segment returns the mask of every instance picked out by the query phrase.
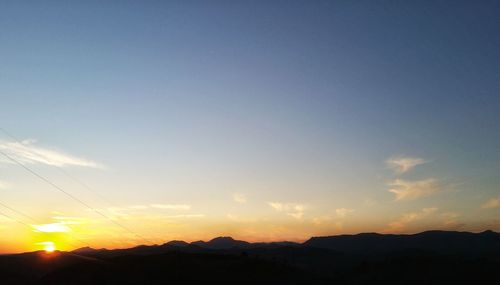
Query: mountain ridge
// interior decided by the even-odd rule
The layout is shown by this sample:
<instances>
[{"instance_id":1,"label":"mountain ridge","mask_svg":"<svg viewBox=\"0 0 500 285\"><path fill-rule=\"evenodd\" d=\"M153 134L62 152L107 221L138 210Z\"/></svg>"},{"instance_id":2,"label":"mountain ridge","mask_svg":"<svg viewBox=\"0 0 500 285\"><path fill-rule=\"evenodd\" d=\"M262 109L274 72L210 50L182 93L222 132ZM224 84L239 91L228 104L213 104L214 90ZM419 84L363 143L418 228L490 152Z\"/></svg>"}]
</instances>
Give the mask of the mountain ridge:
<instances>
[{"instance_id":1,"label":"mountain ridge","mask_svg":"<svg viewBox=\"0 0 500 285\"><path fill-rule=\"evenodd\" d=\"M108 249L104 248L98 249L87 247L76 249L70 252L77 253L87 253L108 251L110 252L129 251L153 251L157 248L172 249L190 249L195 252L198 249L215 250L248 249L282 247L313 247L338 251L379 251L411 249L421 249L434 250L446 252L456 250L462 251L466 249L483 251L491 249L500 251L500 233L490 230L486 230L478 233L461 231L430 230L412 234L385 234L372 232L326 236L314 236L301 243L285 241L275 242L251 242L235 239L229 236L221 236L205 241L200 240L191 242L187 242L179 240L174 240L166 242L160 245L139 245L131 248L115 249Z\"/></svg>"},{"instance_id":2,"label":"mountain ridge","mask_svg":"<svg viewBox=\"0 0 500 285\"><path fill-rule=\"evenodd\" d=\"M500 234L491 230L478 233L443 231L428 231L416 234L402 235L367 233L318 237L313 237L302 243L279 242L261 243L251 243L224 236L205 241L184 242L176 240L157 245L141 245L124 249L95 249L84 247L70 252L56 251L49 253L42 251L0 256L0 273L3 277L1 285L64 284L191 284L204 282L226 284L259 284L378 284L381 279L387 284L500 284Z\"/></svg>"}]
</instances>

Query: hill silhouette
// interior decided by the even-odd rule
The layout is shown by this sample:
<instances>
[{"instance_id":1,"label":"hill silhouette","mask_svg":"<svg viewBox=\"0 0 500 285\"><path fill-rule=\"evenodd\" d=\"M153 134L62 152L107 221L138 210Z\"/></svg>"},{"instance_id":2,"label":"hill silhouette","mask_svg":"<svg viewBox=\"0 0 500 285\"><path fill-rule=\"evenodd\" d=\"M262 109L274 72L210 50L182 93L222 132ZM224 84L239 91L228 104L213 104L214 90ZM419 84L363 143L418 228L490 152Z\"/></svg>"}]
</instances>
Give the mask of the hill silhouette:
<instances>
[{"instance_id":1,"label":"hill silhouette","mask_svg":"<svg viewBox=\"0 0 500 285\"><path fill-rule=\"evenodd\" d=\"M172 241L159 245L110 250L84 247L70 252L56 252L49 254L41 251L0 256L0 284L187 284L198 283L241 284L399 284L500 284L500 233L489 231L480 233L429 231L412 235L389 235L369 233L323 237L314 237L301 244L289 242L251 243L227 237L220 237L207 241L186 242Z\"/></svg>"},{"instance_id":2,"label":"hill silhouette","mask_svg":"<svg viewBox=\"0 0 500 285\"><path fill-rule=\"evenodd\" d=\"M485 231L481 233L441 231L428 231L411 235L394 235L371 233L365 233L354 235L345 235L326 237L313 237L303 244L307 246L352 252L378 252L414 249L426 250L443 253L463 253L476 254L493 252L500 254L500 234L492 231Z\"/></svg>"}]
</instances>

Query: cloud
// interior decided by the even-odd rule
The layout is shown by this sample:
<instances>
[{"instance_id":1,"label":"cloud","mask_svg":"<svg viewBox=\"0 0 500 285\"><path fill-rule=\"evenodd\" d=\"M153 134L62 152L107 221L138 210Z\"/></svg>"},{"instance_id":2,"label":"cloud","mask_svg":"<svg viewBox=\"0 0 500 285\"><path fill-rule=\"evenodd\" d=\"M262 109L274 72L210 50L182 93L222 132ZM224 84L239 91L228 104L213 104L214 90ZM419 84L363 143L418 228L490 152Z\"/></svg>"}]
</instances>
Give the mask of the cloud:
<instances>
[{"instance_id":1,"label":"cloud","mask_svg":"<svg viewBox=\"0 0 500 285\"><path fill-rule=\"evenodd\" d=\"M87 159L81 158L61 152L37 146L35 140L30 139L19 142L0 141L0 150L19 162L27 164L36 164L36 163L62 167L71 166L90 167L88 168L104 169L105 167L101 164ZM10 162L10 160L4 159L5 162Z\"/></svg>"},{"instance_id":2,"label":"cloud","mask_svg":"<svg viewBox=\"0 0 500 285\"><path fill-rule=\"evenodd\" d=\"M398 157L394 157L387 160L386 162L387 166L397 173L404 173L409 171L415 167L419 165L421 165L426 163L429 162L421 158L411 157L400 156Z\"/></svg>"},{"instance_id":3,"label":"cloud","mask_svg":"<svg viewBox=\"0 0 500 285\"><path fill-rule=\"evenodd\" d=\"M486 202L483 204L482 204L481 208L486 209L490 209L500 207L500 198L492 198Z\"/></svg>"},{"instance_id":4,"label":"cloud","mask_svg":"<svg viewBox=\"0 0 500 285\"><path fill-rule=\"evenodd\" d=\"M66 223L62 222L58 222L56 223L32 225L36 232L53 233L68 232L72 230L70 228L66 226Z\"/></svg>"},{"instance_id":5,"label":"cloud","mask_svg":"<svg viewBox=\"0 0 500 285\"><path fill-rule=\"evenodd\" d=\"M288 213L286 214L296 219L301 219L303 217L304 213L305 212L299 211L301 212L294 212Z\"/></svg>"},{"instance_id":6,"label":"cloud","mask_svg":"<svg viewBox=\"0 0 500 285\"><path fill-rule=\"evenodd\" d=\"M52 247L54 246L54 242L50 241L46 241L44 242L39 242L35 244L40 245L41 245L45 247L51 246Z\"/></svg>"},{"instance_id":7,"label":"cloud","mask_svg":"<svg viewBox=\"0 0 500 285\"><path fill-rule=\"evenodd\" d=\"M339 208L335 210L335 211L337 215L337 216L341 217L345 217L349 214L355 211L353 210L355 209Z\"/></svg>"},{"instance_id":8,"label":"cloud","mask_svg":"<svg viewBox=\"0 0 500 285\"><path fill-rule=\"evenodd\" d=\"M234 201L238 203L243 204L247 202L247 198L245 194L238 193L234 193L233 196L232 195Z\"/></svg>"},{"instance_id":9,"label":"cloud","mask_svg":"<svg viewBox=\"0 0 500 285\"><path fill-rule=\"evenodd\" d=\"M399 218L393 222L390 223L388 228L387 231L392 232L399 232L405 229L406 229L407 225L416 221L418 221L430 216L436 212L437 212L438 208L432 207L434 208L425 208L420 211L416 212L407 213L403 215Z\"/></svg>"},{"instance_id":10,"label":"cloud","mask_svg":"<svg viewBox=\"0 0 500 285\"><path fill-rule=\"evenodd\" d=\"M411 200L432 195L443 190L441 185L439 185L435 179L431 178L431 179L420 180L416 181L410 181L399 179L397 179L387 184L392 187L392 188L387 191L394 193L396 201L405 200Z\"/></svg>"},{"instance_id":11,"label":"cloud","mask_svg":"<svg viewBox=\"0 0 500 285\"><path fill-rule=\"evenodd\" d=\"M283 212L287 214L287 215L297 219L301 219L303 216L306 208L305 206L301 204L291 203L269 202L268 201L268 205L272 207L275 210L279 212Z\"/></svg>"},{"instance_id":12,"label":"cloud","mask_svg":"<svg viewBox=\"0 0 500 285\"><path fill-rule=\"evenodd\" d=\"M203 214L185 214L183 215L174 215L166 216L166 218L202 218L206 216Z\"/></svg>"},{"instance_id":13,"label":"cloud","mask_svg":"<svg viewBox=\"0 0 500 285\"><path fill-rule=\"evenodd\" d=\"M180 204L151 204L150 207L155 208L161 209L180 210L190 210L191 208L191 206L190 205Z\"/></svg>"}]
</instances>

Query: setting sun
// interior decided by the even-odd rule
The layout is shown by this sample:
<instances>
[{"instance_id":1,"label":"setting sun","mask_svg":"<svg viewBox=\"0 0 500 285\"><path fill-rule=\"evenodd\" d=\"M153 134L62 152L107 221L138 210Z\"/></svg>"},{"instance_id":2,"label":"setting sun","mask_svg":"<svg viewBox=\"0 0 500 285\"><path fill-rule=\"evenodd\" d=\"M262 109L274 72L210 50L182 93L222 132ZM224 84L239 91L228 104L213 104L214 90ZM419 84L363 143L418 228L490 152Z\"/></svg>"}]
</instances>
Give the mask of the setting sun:
<instances>
[{"instance_id":1,"label":"setting sun","mask_svg":"<svg viewBox=\"0 0 500 285\"><path fill-rule=\"evenodd\" d=\"M44 251L47 253L51 253L55 251L56 250L56 246L55 246L54 242L48 241L47 242L43 242L39 243L38 244L42 246Z\"/></svg>"},{"instance_id":2,"label":"setting sun","mask_svg":"<svg viewBox=\"0 0 500 285\"><path fill-rule=\"evenodd\" d=\"M53 245L46 245L44 248L45 251L49 253L53 252L55 250L55 246Z\"/></svg>"}]
</instances>

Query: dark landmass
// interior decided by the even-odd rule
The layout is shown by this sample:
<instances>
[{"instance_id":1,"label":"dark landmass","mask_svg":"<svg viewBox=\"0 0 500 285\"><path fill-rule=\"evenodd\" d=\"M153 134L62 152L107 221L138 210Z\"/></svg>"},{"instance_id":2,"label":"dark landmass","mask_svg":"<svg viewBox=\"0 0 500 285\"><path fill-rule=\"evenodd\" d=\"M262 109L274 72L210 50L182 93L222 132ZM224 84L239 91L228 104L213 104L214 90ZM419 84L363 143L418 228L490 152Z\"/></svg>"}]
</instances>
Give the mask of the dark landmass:
<instances>
[{"instance_id":1,"label":"dark landmass","mask_svg":"<svg viewBox=\"0 0 500 285\"><path fill-rule=\"evenodd\" d=\"M252 243L235 240L229 237L219 237L207 242L201 241L193 242L173 241L160 245L111 250L103 249L82 248L69 252L34 252L0 256L0 284L209 284L403 284L500 284L500 233L489 231L480 233L438 231L430 231L412 235L389 235L370 233L324 237L314 237L301 244L292 242Z\"/></svg>"}]
</instances>

